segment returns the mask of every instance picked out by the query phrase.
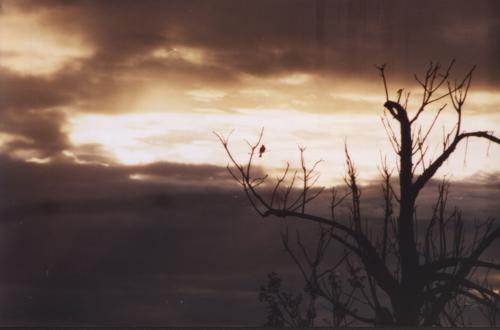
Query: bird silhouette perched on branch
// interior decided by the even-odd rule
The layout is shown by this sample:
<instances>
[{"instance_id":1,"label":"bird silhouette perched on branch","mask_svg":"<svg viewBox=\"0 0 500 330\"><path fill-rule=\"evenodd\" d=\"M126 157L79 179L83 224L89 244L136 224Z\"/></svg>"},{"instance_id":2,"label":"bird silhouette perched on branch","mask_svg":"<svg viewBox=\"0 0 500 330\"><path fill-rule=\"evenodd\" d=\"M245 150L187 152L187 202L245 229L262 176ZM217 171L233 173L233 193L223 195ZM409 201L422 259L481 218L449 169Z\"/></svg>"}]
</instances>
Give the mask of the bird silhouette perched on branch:
<instances>
[{"instance_id":1,"label":"bird silhouette perched on branch","mask_svg":"<svg viewBox=\"0 0 500 330\"><path fill-rule=\"evenodd\" d=\"M264 144L262 144L259 150L259 157L260 159L266 150L266 148Z\"/></svg>"}]
</instances>

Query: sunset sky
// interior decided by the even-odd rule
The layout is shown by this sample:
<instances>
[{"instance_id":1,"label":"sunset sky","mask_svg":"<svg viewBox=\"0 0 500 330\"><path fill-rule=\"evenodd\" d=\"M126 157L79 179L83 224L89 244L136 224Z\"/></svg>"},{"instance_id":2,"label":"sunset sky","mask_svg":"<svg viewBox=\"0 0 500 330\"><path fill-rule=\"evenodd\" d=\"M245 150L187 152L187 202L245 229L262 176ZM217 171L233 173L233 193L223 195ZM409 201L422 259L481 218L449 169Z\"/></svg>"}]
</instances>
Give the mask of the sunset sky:
<instances>
[{"instance_id":1,"label":"sunset sky","mask_svg":"<svg viewBox=\"0 0 500 330\"><path fill-rule=\"evenodd\" d=\"M431 60L447 65L454 57L457 61L452 76L460 79L473 65L477 65L463 116L463 129L500 132L500 6L498 1L240 1L228 0L86 1L0 1L0 217L3 228L0 235L0 324L72 323L83 324L253 325L262 323L266 311L257 302L257 288L273 268L292 273L294 269L280 249L279 224L266 224L256 218L226 172L227 158L213 131L231 135L231 148L242 163L248 156L244 139L254 140L263 126L267 152L256 164L274 175L288 162L298 167L298 145L307 146L306 161L322 160L320 185L341 184L345 170L343 148L346 141L363 183L368 184L377 178L379 160L386 155L394 167L395 159L381 122L385 97L382 81L374 65L387 63L389 91L394 99L399 88L411 91L410 109L417 108L422 94L412 74L423 75ZM465 157L465 143L438 173L455 181L457 198L467 198L483 217L497 215L500 210L495 200L500 196L499 148L484 141L469 140ZM440 153L442 132L454 125L455 111L446 108L431 138L429 157ZM429 108L429 116L421 118L425 128L431 121L432 113L447 101ZM245 235L249 225L255 228L255 235ZM198 313L206 307L212 312Z\"/></svg>"}]
</instances>

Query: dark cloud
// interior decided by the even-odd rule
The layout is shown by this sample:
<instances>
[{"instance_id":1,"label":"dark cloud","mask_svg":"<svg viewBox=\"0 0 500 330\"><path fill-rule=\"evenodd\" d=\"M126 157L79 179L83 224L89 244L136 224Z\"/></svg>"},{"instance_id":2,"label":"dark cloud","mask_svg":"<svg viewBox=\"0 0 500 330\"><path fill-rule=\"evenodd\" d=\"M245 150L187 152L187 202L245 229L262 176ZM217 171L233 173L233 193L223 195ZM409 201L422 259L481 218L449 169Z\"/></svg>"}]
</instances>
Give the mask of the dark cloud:
<instances>
[{"instance_id":1,"label":"dark cloud","mask_svg":"<svg viewBox=\"0 0 500 330\"><path fill-rule=\"evenodd\" d=\"M0 69L0 82L1 86L0 93L0 107L1 111L14 110L21 112L31 109L42 109L64 105L72 101L72 91L75 86L74 79L72 83L63 75L55 79L22 75L4 69ZM64 86L67 88L62 88Z\"/></svg>"},{"instance_id":2,"label":"dark cloud","mask_svg":"<svg viewBox=\"0 0 500 330\"><path fill-rule=\"evenodd\" d=\"M56 155L68 145L66 134L61 130L66 120L61 108L74 103L78 98L82 78L70 73L64 73L54 77L46 77L23 75L4 69L0 69L0 131L14 136L13 140L6 145L7 152L11 150L30 150L40 154L39 156L43 157Z\"/></svg>"},{"instance_id":3,"label":"dark cloud","mask_svg":"<svg viewBox=\"0 0 500 330\"><path fill-rule=\"evenodd\" d=\"M48 157L58 153L68 145L66 135L60 130L64 122L64 118L60 113L47 111L42 112L30 111L22 115L15 113L11 113L3 114L0 129L7 133L13 134L17 137L6 144L6 152L24 150L35 152L33 156Z\"/></svg>"},{"instance_id":4,"label":"dark cloud","mask_svg":"<svg viewBox=\"0 0 500 330\"><path fill-rule=\"evenodd\" d=\"M259 285L263 283L268 272L277 271L285 276L287 283L300 289L299 274L281 247L280 234L284 230L280 219L260 220L250 206L244 196L235 185L224 181L225 169L213 166L200 166L163 163L141 166L110 167L64 163L45 165L23 163L3 157L0 162L1 201L0 224L2 231L0 242L0 298L4 306L0 313L1 323L13 325L59 325L63 324L100 325L259 325L265 318L265 308L257 299ZM486 216L498 214L498 182L487 189L474 190L474 185L464 182L457 184L450 203L462 203L458 198L465 198L471 211L481 208ZM364 215L375 216L383 210L378 186L374 185L363 188ZM165 178L182 178L189 182L197 181L198 185L173 183L178 181L140 181L128 179L132 173L152 174ZM291 230L299 229L307 242L315 237L316 226L292 224ZM435 195L435 185L431 184L418 204L427 210ZM217 178L218 187L211 184L211 178ZM341 212L348 212L347 204Z\"/></svg>"},{"instance_id":5,"label":"dark cloud","mask_svg":"<svg viewBox=\"0 0 500 330\"><path fill-rule=\"evenodd\" d=\"M400 77L412 77L413 72L421 71L429 60L448 61L456 56L465 67L478 63L481 82L497 82L498 70L495 38L498 34L498 19L495 14L498 4L494 1L459 2L453 1L418 1L386 1L382 2L362 1L269 1L236 2L226 0L196 1L91 1L64 3L57 1L35 1L22 3L25 9L45 8L54 11L49 21L56 27L83 32L88 40L98 48L93 63L99 63L108 70L123 66L128 59L143 55L156 48L183 45L197 47L211 52L220 75L228 71L265 75L301 71L331 74L361 74L374 79L373 64L387 62L396 69ZM203 76L203 65L199 77Z\"/></svg>"},{"instance_id":6,"label":"dark cloud","mask_svg":"<svg viewBox=\"0 0 500 330\"><path fill-rule=\"evenodd\" d=\"M226 169L207 166L156 165L142 168L142 172L150 171L164 176L199 177L199 187L137 182L128 178L128 174L136 172L137 168L110 168L78 165L39 166L2 159L2 243L1 299L9 306L1 311L2 324L10 320L14 324L59 324L67 322L79 324L169 324L173 325L204 324L256 324L261 318L262 307L257 303L257 289L267 271L287 264L278 239L281 226L280 222L270 222L261 226L241 194L232 189L203 188L207 177L220 175ZM35 177L39 181L34 189L25 189ZM223 317L223 309L233 310L233 316Z\"/></svg>"}]
</instances>

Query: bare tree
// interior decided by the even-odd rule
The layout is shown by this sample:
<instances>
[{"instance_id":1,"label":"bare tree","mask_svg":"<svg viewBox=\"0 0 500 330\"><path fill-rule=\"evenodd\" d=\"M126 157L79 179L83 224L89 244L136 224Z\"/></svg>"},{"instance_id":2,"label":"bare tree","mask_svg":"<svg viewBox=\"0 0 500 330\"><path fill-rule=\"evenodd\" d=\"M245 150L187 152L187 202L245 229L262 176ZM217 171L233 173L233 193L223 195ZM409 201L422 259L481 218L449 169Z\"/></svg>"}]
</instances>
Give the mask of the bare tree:
<instances>
[{"instance_id":1,"label":"bare tree","mask_svg":"<svg viewBox=\"0 0 500 330\"><path fill-rule=\"evenodd\" d=\"M481 223L475 222L471 230L465 231L467 226L459 210L446 211L449 183L442 181L431 219L421 220L416 218L416 203L420 193L460 144L470 138L481 138L500 145L500 140L488 131L463 131L462 126L462 113L471 83L474 66L460 81L451 81L450 74L454 65L454 60L443 70L440 65L431 62L423 78L415 77L422 90L423 95L419 106L411 112L408 108L410 93L400 89L395 100L391 100L384 65L378 67L385 91L384 113L382 121L397 158L398 185L393 187L392 171L385 160L380 169L383 178L382 191L385 207L382 222L369 222L361 214L361 190L357 180L357 171L346 148L346 193L339 195L339 188L331 188L330 216L322 216L308 211L308 205L325 191L316 187L318 161L308 168L304 158L305 148L300 148L301 168L294 171L288 166L271 186L269 176L255 177L252 170L254 158L262 144L263 129L255 143L249 143L249 157L244 164L238 161L229 148L229 139L216 133L227 153L230 163L227 168L232 177L239 183L256 212L262 217L292 218L319 224L319 236L314 251L308 250L297 232L298 253L291 247L288 231L283 236L283 243L305 280L308 293L312 294L310 310L320 300L329 304L332 325L362 324L412 326L467 325L465 314L471 306L478 305L490 324L494 324L499 312L500 295L485 282L489 272L500 271L499 261L482 260L483 253L500 237L500 227L491 219ZM438 118L447 105L438 106L431 124L424 129L420 115L447 99L457 117L454 127L444 134L441 154L434 158L428 157L429 137ZM350 217L339 217L335 211L341 203L350 203ZM329 248L342 255L334 261L325 257ZM275 301L275 312L284 307ZM340 268L345 269L344 278L339 277ZM399 130L394 129L392 123L397 123Z\"/></svg>"}]
</instances>

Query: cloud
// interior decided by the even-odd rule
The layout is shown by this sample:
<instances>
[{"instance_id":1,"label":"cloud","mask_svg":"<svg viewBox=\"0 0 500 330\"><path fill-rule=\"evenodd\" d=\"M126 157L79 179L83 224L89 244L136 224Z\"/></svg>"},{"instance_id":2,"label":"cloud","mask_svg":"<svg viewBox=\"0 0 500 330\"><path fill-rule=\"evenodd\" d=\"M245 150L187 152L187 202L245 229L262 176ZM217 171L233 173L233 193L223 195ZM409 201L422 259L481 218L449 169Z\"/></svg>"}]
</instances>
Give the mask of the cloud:
<instances>
[{"instance_id":1,"label":"cloud","mask_svg":"<svg viewBox=\"0 0 500 330\"><path fill-rule=\"evenodd\" d=\"M191 90L193 91L189 91L186 93L195 99L195 100L203 102L209 102L219 100L223 98L226 94L225 92L216 90Z\"/></svg>"},{"instance_id":2,"label":"cloud","mask_svg":"<svg viewBox=\"0 0 500 330\"><path fill-rule=\"evenodd\" d=\"M460 54L460 61L467 63L477 63L483 68L479 75L481 80L496 80L490 72L499 69L489 58L495 54L493 38L496 32L496 22L493 13L496 5L494 1L483 1L476 3L442 1L437 5L431 1L415 3L407 1L392 1L381 4L368 1L324 3L322 14L318 16L315 3L308 1L262 1L247 3L219 0L208 3L201 1L150 1L138 3L130 1L112 2L73 2L69 4L56 1L28 1L18 5L24 10L36 11L49 10L50 16L47 23L58 28L78 29L96 49L95 63L110 63L110 69L125 65L128 59L163 50L181 49L179 56L193 62L200 62L203 57L195 54L209 54L211 63L221 68L258 75L272 75L281 73L308 72L319 74L361 74L373 77L372 67L373 63L387 62L400 71L402 76L410 76L431 58L445 61ZM458 43L447 35L459 36L462 31L477 31L479 25L485 37L473 39L485 52L478 53L466 45L466 38L460 38L463 42ZM425 16L425 25L420 19ZM366 61L368 55L371 63Z\"/></svg>"},{"instance_id":3,"label":"cloud","mask_svg":"<svg viewBox=\"0 0 500 330\"><path fill-rule=\"evenodd\" d=\"M10 1L2 2L2 20L0 20L0 36L2 40L0 47L0 54L2 61L0 66L9 68L23 74L49 76L63 69L73 66L78 66L80 60L90 57L93 51L89 46L84 44L77 34L68 35L64 30L48 28L42 21L47 11L27 13L16 9Z\"/></svg>"},{"instance_id":4,"label":"cloud","mask_svg":"<svg viewBox=\"0 0 500 330\"><path fill-rule=\"evenodd\" d=\"M2 310L2 318L21 325L26 322L98 324L115 324L119 314L124 324L151 322L155 324L195 324L198 316L199 323L216 324L223 322L238 324L243 321L258 320L261 309L257 301L255 291L266 272L244 270L246 266L261 267L286 261L276 238L281 226L278 222L254 230L253 235L246 235L246 228L255 226L255 216L241 194L231 189L216 188L205 185L210 179L225 173L225 169L211 166L184 166L173 164L157 164L145 167L106 168L101 166L64 164L48 166L20 163L2 159L1 171L3 184L2 201L1 224L6 231L1 235L7 251L0 256L1 264L9 269L0 275L2 286L0 293L2 301L8 299L10 307ZM198 186L134 181L127 177L134 172L151 173L162 177L197 179ZM230 304L237 315L221 321L220 307ZM22 188L35 177L40 178L34 190ZM202 307L212 309L215 314L204 314L197 310ZM17 260L23 259L23 267L16 267ZM44 307L48 303L55 307L49 311ZM264 255L259 252L261 248L270 251ZM185 301L185 307L178 304L181 299ZM93 299L102 301L91 305ZM247 314L251 305L252 315ZM237 292L248 292L241 296ZM207 296L206 291L215 293Z\"/></svg>"},{"instance_id":5,"label":"cloud","mask_svg":"<svg viewBox=\"0 0 500 330\"><path fill-rule=\"evenodd\" d=\"M473 5L466 2L424 2L391 1L380 4L368 1L324 3L324 10L315 10L323 2L274 0L248 3L223 0L205 1L148 1L139 3L131 1L3 1L3 24L20 33L19 42L37 35L50 52L39 54L32 48L15 48L15 42L0 52L5 64L0 71L0 109L9 127L4 132L16 137L19 147L36 138L11 128L26 119L28 127L30 114L35 112L43 127L47 118L53 116L53 135L59 134L59 144L51 137L46 148L41 136L29 152L20 148L17 153L42 158L64 150L66 146L62 127L67 119L78 113L111 113L165 111L191 111L202 102L213 108L229 111L235 108L289 108L311 112L372 111L371 103L340 100L332 107L330 93L343 94L348 86L349 92L370 95L380 92L380 88L371 87L378 78L373 67L375 63L388 62L391 83L413 86L412 73L423 71L428 59L446 61L459 56L458 74L474 63L480 65L473 85L482 88L484 96L492 94L498 82L495 37L498 33L498 25L493 14L497 4L493 1L482 1ZM29 71L29 65L20 71L9 61L15 54L37 58L49 63L46 59L57 60L50 72ZM474 105L474 111L491 112L497 104L488 98L488 107ZM468 46L464 31L473 31L482 38L474 38L474 47ZM266 94L240 92L266 88ZM70 53L56 53L62 48Z\"/></svg>"},{"instance_id":6,"label":"cloud","mask_svg":"<svg viewBox=\"0 0 500 330\"><path fill-rule=\"evenodd\" d=\"M265 307L257 301L258 288L269 271L277 271L285 277L287 285L300 289L301 281L298 272L282 249L280 237L283 228L281 219L261 220L251 208L241 191L223 177L229 178L225 168L205 165L200 166L161 163L144 166L127 166L109 167L68 163L48 164L31 164L3 158L0 163L2 187L0 194L0 218L2 245L0 283L0 297L5 306L0 315L3 323L23 325L34 324L127 325L259 325L264 319ZM464 182L452 187L451 204L463 204L461 197L468 201L467 211L483 210L475 216L498 214L498 183L479 191L481 185ZM363 214L377 215L382 210L378 184L363 187ZM291 223L291 230L299 229L307 242L315 236L316 226ZM419 210L427 209L435 193L433 183L419 203ZM166 180L138 181L128 178L133 172L159 176ZM315 210L328 212L326 204ZM214 177L219 186L210 184ZM342 212L348 212L347 205Z\"/></svg>"}]
</instances>

